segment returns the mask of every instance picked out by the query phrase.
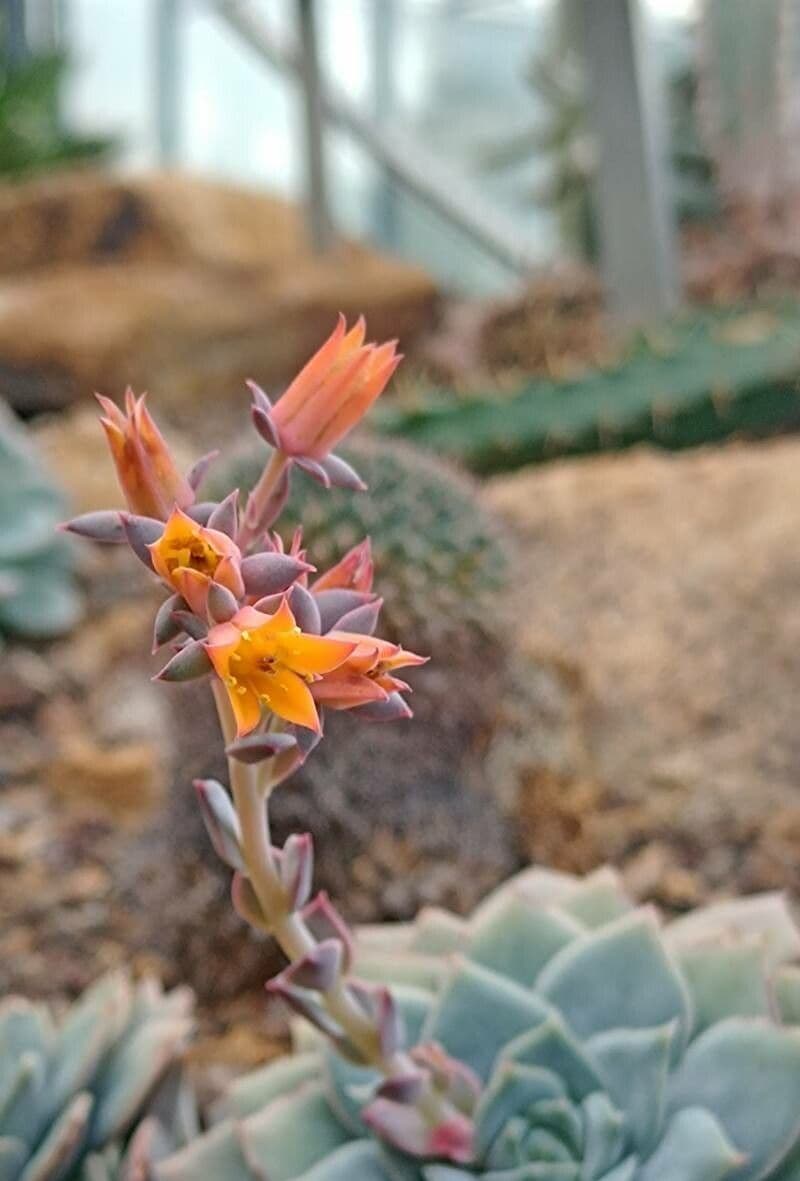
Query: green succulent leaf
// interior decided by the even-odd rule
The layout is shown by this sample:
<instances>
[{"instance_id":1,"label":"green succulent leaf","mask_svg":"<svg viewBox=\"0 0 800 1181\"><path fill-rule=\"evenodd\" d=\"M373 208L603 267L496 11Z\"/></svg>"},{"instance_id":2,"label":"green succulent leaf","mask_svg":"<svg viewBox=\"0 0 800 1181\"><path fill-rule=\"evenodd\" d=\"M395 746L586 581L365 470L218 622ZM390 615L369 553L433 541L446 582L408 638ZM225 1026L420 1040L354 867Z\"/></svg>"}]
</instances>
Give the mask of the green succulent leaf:
<instances>
[{"instance_id":1,"label":"green succulent leaf","mask_svg":"<svg viewBox=\"0 0 800 1181\"><path fill-rule=\"evenodd\" d=\"M578 1037L587 1037L606 1030L623 1027L646 1028L672 1021L677 1021L676 1052L682 1049L692 1023L689 993L686 984L664 950L655 921L648 912L636 912L621 918L569 945L554 957L537 980L537 988L566 1019Z\"/></svg>"},{"instance_id":2,"label":"green succulent leaf","mask_svg":"<svg viewBox=\"0 0 800 1181\"><path fill-rule=\"evenodd\" d=\"M724 1018L738 1016L767 1017L770 1012L763 948L754 942L729 947L712 945L687 949L678 956L693 1000L694 1021L693 1032L694 1036Z\"/></svg>"},{"instance_id":3,"label":"green succulent leaf","mask_svg":"<svg viewBox=\"0 0 800 1181\"><path fill-rule=\"evenodd\" d=\"M423 1040L441 1043L452 1056L470 1066L480 1078L486 1079L497 1057L507 1043L520 1034L543 1021L550 1012L549 1007L531 992L475 964L463 962L446 985L423 1030ZM476 1022L472 1016L481 1013L481 1020Z\"/></svg>"},{"instance_id":4,"label":"green succulent leaf","mask_svg":"<svg viewBox=\"0 0 800 1181\"><path fill-rule=\"evenodd\" d=\"M587 1050L601 1077L606 1091L614 1102L626 1115L632 1144L640 1154L648 1151L660 1133L663 1121L675 1025L669 1024L648 1030L616 1029L599 1034L587 1041Z\"/></svg>"},{"instance_id":5,"label":"green succulent leaf","mask_svg":"<svg viewBox=\"0 0 800 1181\"><path fill-rule=\"evenodd\" d=\"M694 1108L689 1107L676 1113L669 1121L663 1138L653 1154L642 1166L638 1181L720 1181L737 1173L743 1158L732 1146L716 1118L702 1107Z\"/></svg>"},{"instance_id":6,"label":"green succulent leaf","mask_svg":"<svg viewBox=\"0 0 800 1181\"><path fill-rule=\"evenodd\" d=\"M715 1116L731 1140L747 1159L736 1174L737 1181L754 1181L765 1176L790 1150L800 1136L800 1031L784 1031L763 1021L734 1018L724 1021L704 1032L689 1048L684 1059L671 1079L669 1091L669 1110L674 1113L685 1107L700 1107ZM767 1102L756 1102L756 1096L768 1096Z\"/></svg>"},{"instance_id":7,"label":"green succulent leaf","mask_svg":"<svg viewBox=\"0 0 800 1181\"><path fill-rule=\"evenodd\" d=\"M429 1141L423 1112L402 1109L403 1086L383 1094L382 1101L401 1109L385 1122L375 1118L375 1073L355 1067L303 1031L299 1054L236 1084L215 1109L215 1116L233 1116L154 1171L155 1181L191 1181L198 1176L230 1181L481 1181L800 1181L800 968L788 965L800 946L786 903L775 895L718 905L662 928L650 911L631 908L613 871L599 871L585 880L537 869L525 872L492 894L467 921L430 910L417 923L368 929L356 937L356 973L394 985L413 1042L420 1041L414 1063L436 1062L435 1043L475 1072L483 1084L474 1109L467 1097L460 1110L471 1114L474 1153L468 1165L415 1157ZM775 1023L767 1000L773 1000L786 1025ZM362 1118L363 1105L374 1101L369 1124ZM398 984L423 979L424 988ZM382 1130L396 1147L379 1141Z\"/></svg>"},{"instance_id":8,"label":"green succulent leaf","mask_svg":"<svg viewBox=\"0 0 800 1181\"><path fill-rule=\"evenodd\" d=\"M53 1021L46 1008L12 997L0 1004L0 1181L77 1181L122 1181L123 1154L118 1144L109 1143L112 1137L128 1133L143 1117L152 1097L152 1113L149 1135L141 1135L145 1120L130 1142L139 1152L139 1174L131 1167L128 1179L141 1174L142 1148L152 1147L165 1155L198 1129L192 1115L194 1108L180 1074L176 1070L168 1087L155 1088L182 1051L189 1028L190 996L185 990L166 995L145 980L136 987L121 973L111 973L86 992L60 1022ZM86 1159L92 1146L99 1151Z\"/></svg>"},{"instance_id":9,"label":"green succulent leaf","mask_svg":"<svg viewBox=\"0 0 800 1181\"><path fill-rule=\"evenodd\" d=\"M498 900L498 905L492 910L481 915L474 926L467 952L469 958L524 986L531 986L541 971L557 951L568 944L585 930L578 922L563 914L542 910L531 910L522 897L510 895Z\"/></svg>"},{"instance_id":10,"label":"green succulent leaf","mask_svg":"<svg viewBox=\"0 0 800 1181\"><path fill-rule=\"evenodd\" d=\"M280 1099L267 1106L264 1111L245 1120L241 1126L242 1151L253 1171L264 1170L271 1181L292 1181L326 1158L337 1148L347 1143L350 1137L343 1125L333 1115L322 1083L305 1084L291 1104Z\"/></svg>"},{"instance_id":11,"label":"green succulent leaf","mask_svg":"<svg viewBox=\"0 0 800 1181\"><path fill-rule=\"evenodd\" d=\"M297 1181L356 1181L392 1181L392 1177L386 1168L385 1160L375 1142L357 1141L340 1147L300 1177Z\"/></svg>"}]
</instances>

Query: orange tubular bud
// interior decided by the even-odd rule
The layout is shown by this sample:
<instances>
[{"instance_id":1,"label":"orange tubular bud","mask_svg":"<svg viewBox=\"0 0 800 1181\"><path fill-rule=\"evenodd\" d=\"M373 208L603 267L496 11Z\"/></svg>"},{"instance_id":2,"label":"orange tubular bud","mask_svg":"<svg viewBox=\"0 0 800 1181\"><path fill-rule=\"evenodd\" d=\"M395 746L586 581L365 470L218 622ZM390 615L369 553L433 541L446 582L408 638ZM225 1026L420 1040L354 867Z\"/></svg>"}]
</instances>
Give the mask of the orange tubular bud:
<instances>
[{"instance_id":1,"label":"orange tubular bud","mask_svg":"<svg viewBox=\"0 0 800 1181\"><path fill-rule=\"evenodd\" d=\"M180 474L164 439L146 407L144 395L137 399L130 388L126 392L124 413L112 400L101 395L96 395L105 415L100 420L106 434L120 485L129 507L134 513L165 520L174 507L186 508L195 502L195 495L187 480Z\"/></svg>"},{"instance_id":2,"label":"orange tubular bud","mask_svg":"<svg viewBox=\"0 0 800 1181\"><path fill-rule=\"evenodd\" d=\"M319 732L320 724L315 703L309 685L339 667L353 652L355 645L352 641L332 639L302 633L285 598L275 614L267 615L252 607L245 606L228 622L215 626L209 633L205 646L215 670L225 686L236 721L239 737L251 732L258 726L265 708L287 721Z\"/></svg>"},{"instance_id":3,"label":"orange tubular bud","mask_svg":"<svg viewBox=\"0 0 800 1181\"><path fill-rule=\"evenodd\" d=\"M148 547L154 571L186 601L193 612L201 617L205 617L209 587L215 582L229 590L238 600L245 594L241 573L241 555L237 545L223 532L201 526L176 507L167 521L161 537Z\"/></svg>"},{"instance_id":4,"label":"orange tubular bud","mask_svg":"<svg viewBox=\"0 0 800 1181\"><path fill-rule=\"evenodd\" d=\"M396 351L396 340L378 346L364 343L366 328L363 316L349 332L344 317L340 315L337 327L326 342L303 368L270 412L270 419L277 433L281 451L286 455L321 460L325 459L342 438L357 424L384 389L402 358Z\"/></svg>"},{"instance_id":5,"label":"orange tubular bud","mask_svg":"<svg viewBox=\"0 0 800 1181\"><path fill-rule=\"evenodd\" d=\"M393 674L400 668L417 666L427 663L427 659L380 638L333 630L325 638L351 643L352 651L343 663L334 671L312 687L312 694L318 703L333 709L346 710L372 702L387 700L391 693L409 691L409 686Z\"/></svg>"}]
</instances>

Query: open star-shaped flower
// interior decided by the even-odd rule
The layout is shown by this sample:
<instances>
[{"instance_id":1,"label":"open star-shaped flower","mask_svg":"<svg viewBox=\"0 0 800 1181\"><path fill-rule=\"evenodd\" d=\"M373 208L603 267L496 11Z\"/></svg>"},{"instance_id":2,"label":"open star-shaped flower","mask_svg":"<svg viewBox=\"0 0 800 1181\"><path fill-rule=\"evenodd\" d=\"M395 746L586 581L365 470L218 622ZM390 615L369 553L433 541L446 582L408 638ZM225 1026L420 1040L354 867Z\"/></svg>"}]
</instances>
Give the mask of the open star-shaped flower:
<instances>
[{"instance_id":1,"label":"open star-shaped flower","mask_svg":"<svg viewBox=\"0 0 800 1181\"><path fill-rule=\"evenodd\" d=\"M352 653L355 646L352 642L305 634L301 631L287 602L283 600L276 613L268 615L252 607L244 607L228 622L215 626L209 633L205 646L214 668L225 685L240 736L250 733L258 726L266 709L286 721L319 732L320 722L310 685L342 665Z\"/></svg>"}]
</instances>

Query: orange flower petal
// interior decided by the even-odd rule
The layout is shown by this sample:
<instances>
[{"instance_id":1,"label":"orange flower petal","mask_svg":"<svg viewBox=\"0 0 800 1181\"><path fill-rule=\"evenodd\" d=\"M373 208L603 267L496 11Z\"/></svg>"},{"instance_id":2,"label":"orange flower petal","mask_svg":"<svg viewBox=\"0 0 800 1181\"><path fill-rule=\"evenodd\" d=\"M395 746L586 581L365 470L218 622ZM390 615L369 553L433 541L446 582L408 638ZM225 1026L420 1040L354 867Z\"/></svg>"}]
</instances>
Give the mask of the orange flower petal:
<instances>
[{"instance_id":1,"label":"orange flower petal","mask_svg":"<svg viewBox=\"0 0 800 1181\"><path fill-rule=\"evenodd\" d=\"M288 669L279 667L272 672L263 672L252 675L251 679L256 692L261 696L264 705L285 720L318 732L321 728L314 700L308 687L304 680Z\"/></svg>"},{"instance_id":2,"label":"orange flower petal","mask_svg":"<svg viewBox=\"0 0 800 1181\"><path fill-rule=\"evenodd\" d=\"M226 684L226 688L237 725L237 735L241 737L249 733L256 728L262 718L262 707L257 695L252 688L240 685L232 686Z\"/></svg>"},{"instance_id":3,"label":"orange flower petal","mask_svg":"<svg viewBox=\"0 0 800 1181\"><path fill-rule=\"evenodd\" d=\"M357 673L339 669L311 685L311 694L319 704L335 709L348 709L373 701L386 700L388 693L375 680Z\"/></svg>"},{"instance_id":4,"label":"orange flower petal","mask_svg":"<svg viewBox=\"0 0 800 1181\"><path fill-rule=\"evenodd\" d=\"M172 572L168 579L171 584L187 603L194 614L201 617L205 616L210 579L205 575L188 567L179 567Z\"/></svg>"},{"instance_id":5,"label":"orange flower petal","mask_svg":"<svg viewBox=\"0 0 800 1181\"><path fill-rule=\"evenodd\" d=\"M292 670L304 676L324 674L330 672L344 663L353 652L355 646L351 643L327 638L302 634L291 634L285 639L281 639L277 654L278 660Z\"/></svg>"}]
</instances>

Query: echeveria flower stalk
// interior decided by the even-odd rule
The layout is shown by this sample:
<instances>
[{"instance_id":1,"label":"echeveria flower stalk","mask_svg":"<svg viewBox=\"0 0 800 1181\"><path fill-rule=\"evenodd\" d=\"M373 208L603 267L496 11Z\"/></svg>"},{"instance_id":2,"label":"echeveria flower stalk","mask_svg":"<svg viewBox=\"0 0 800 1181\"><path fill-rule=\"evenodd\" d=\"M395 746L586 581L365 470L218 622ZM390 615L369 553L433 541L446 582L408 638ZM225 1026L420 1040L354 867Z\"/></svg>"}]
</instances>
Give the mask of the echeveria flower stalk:
<instances>
[{"instance_id":1,"label":"echeveria flower stalk","mask_svg":"<svg viewBox=\"0 0 800 1181\"><path fill-rule=\"evenodd\" d=\"M390 989L364 984L351 978L351 938L343 920L323 893L311 897L313 852L310 834L294 834L280 850L272 846L268 812L269 794L308 758L323 735L323 708L346 710L368 721L395 721L412 716L404 697L410 687L395 674L399 669L424 663L424 658L375 636L382 601L372 591L373 565L368 539L356 546L331 569L314 578L298 531L286 549L280 536L266 534L287 494L290 467L295 466L325 484L362 489L361 480L331 450L380 394L399 361L394 344L366 345L363 319L348 333L343 320L275 406L254 386L253 421L273 450L242 515L236 490L218 504L196 504L195 491L209 458L205 457L184 481L143 403L127 393L125 414L105 398L103 423L130 512L92 512L68 524L71 531L104 543L127 544L170 592L154 619L154 648L173 647L157 679L171 684L202 677L210 680L228 756L230 791L213 781L197 783L199 804L215 850L233 871L232 898L236 910L250 924L277 939L290 964L267 988L318 1027L349 1059L377 1070L385 1078L368 1109L370 1120L385 1122L387 1139L412 1152L426 1151L460 1163L469 1159L472 1137L471 1113L453 1098L460 1067L434 1048L405 1052L402 1020Z\"/></svg>"}]
</instances>

